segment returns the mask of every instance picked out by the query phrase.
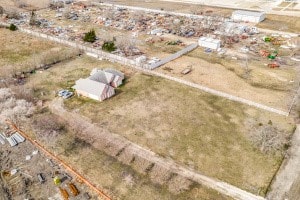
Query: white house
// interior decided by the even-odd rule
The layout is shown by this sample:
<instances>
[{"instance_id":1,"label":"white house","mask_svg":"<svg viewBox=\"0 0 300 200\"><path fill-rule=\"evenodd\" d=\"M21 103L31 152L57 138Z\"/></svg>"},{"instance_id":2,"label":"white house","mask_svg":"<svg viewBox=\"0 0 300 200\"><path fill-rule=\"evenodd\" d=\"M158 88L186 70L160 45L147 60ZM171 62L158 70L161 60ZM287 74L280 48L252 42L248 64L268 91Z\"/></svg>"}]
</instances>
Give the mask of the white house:
<instances>
[{"instance_id":1,"label":"white house","mask_svg":"<svg viewBox=\"0 0 300 200\"><path fill-rule=\"evenodd\" d=\"M220 48L221 44L221 41L220 40L207 37L200 37L198 41L199 46L212 49L214 50L218 50L216 49Z\"/></svg>"},{"instance_id":2,"label":"white house","mask_svg":"<svg viewBox=\"0 0 300 200\"><path fill-rule=\"evenodd\" d=\"M83 96L91 98L95 100L103 101L104 100L111 97L115 94L115 92L114 88L116 88L120 85L121 85L124 78L124 74L116 70L112 69L107 69L101 70L97 68L93 69L89 77L84 79L80 79L76 81L75 85L73 87L76 91L77 94Z\"/></svg>"},{"instance_id":3,"label":"white house","mask_svg":"<svg viewBox=\"0 0 300 200\"><path fill-rule=\"evenodd\" d=\"M231 18L235 21L240 21L249 22L258 23L264 20L265 18L265 14L264 12L248 11L241 10L237 10L232 13L232 17Z\"/></svg>"},{"instance_id":4,"label":"white house","mask_svg":"<svg viewBox=\"0 0 300 200\"><path fill-rule=\"evenodd\" d=\"M81 79L77 80L75 86L72 87L76 90L76 94L91 98L92 99L102 101L108 98L109 98L115 94L114 88L110 86L103 83L92 80L87 78L88 79Z\"/></svg>"}]
</instances>

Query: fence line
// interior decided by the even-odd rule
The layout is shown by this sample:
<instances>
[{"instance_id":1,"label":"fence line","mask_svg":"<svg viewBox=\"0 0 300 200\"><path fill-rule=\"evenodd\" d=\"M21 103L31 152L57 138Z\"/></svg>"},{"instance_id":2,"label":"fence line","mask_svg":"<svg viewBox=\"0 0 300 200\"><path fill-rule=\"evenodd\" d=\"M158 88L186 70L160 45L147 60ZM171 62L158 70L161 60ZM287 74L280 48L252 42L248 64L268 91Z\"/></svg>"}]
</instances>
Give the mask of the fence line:
<instances>
[{"instance_id":1,"label":"fence line","mask_svg":"<svg viewBox=\"0 0 300 200\"><path fill-rule=\"evenodd\" d=\"M176 59L189 52L197 48L198 47L198 43L193 43L195 44L192 44L187 47L186 48L179 51L174 54L171 55L158 62L154 63L151 66L150 64L150 69L152 70L171 61Z\"/></svg>"},{"instance_id":2,"label":"fence line","mask_svg":"<svg viewBox=\"0 0 300 200\"><path fill-rule=\"evenodd\" d=\"M87 53L93 54L93 57L97 56L97 57L102 59L106 59L112 62L116 62L133 68L146 73L164 78L198 89L208 93L228 99L234 101L241 103L274 113L281 115L288 116L290 113L280 110L258 103L239 97L223 92L212 89L199 84L197 84L184 80L174 77L161 73L149 70L151 66L144 64L146 65L138 65L135 61L99 50L95 49L79 44L61 39L41 33L35 32L27 29L19 28L20 31L39 37L54 41L83 50ZM8 26L7 23L0 22L0 25Z\"/></svg>"}]
</instances>

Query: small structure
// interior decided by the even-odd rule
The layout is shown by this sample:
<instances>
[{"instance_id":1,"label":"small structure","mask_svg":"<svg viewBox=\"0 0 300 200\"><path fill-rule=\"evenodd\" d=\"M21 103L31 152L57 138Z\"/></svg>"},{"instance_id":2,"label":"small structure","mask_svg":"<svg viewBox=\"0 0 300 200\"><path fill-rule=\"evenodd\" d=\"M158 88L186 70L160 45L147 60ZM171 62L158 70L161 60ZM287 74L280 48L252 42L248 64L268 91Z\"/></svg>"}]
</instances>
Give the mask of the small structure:
<instances>
[{"instance_id":1,"label":"small structure","mask_svg":"<svg viewBox=\"0 0 300 200\"><path fill-rule=\"evenodd\" d=\"M198 41L199 46L212 49L215 50L219 49L221 45L221 41L219 40L207 37L200 37Z\"/></svg>"},{"instance_id":2,"label":"small structure","mask_svg":"<svg viewBox=\"0 0 300 200\"><path fill-rule=\"evenodd\" d=\"M90 74L91 76L87 78L77 80L75 86L72 87L76 90L77 95L81 95L95 100L102 101L113 96L115 92L114 88L116 88L121 85L124 78L124 74L116 70L112 69L105 69L103 70L95 68Z\"/></svg>"},{"instance_id":3,"label":"small structure","mask_svg":"<svg viewBox=\"0 0 300 200\"><path fill-rule=\"evenodd\" d=\"M248 11L242 10L237 10L232 13L232 17L231 18L235 21L240 21L249 22L258 23L264 20L265 18L265 13L263 12Z\"/></svg>"}]
</instances>

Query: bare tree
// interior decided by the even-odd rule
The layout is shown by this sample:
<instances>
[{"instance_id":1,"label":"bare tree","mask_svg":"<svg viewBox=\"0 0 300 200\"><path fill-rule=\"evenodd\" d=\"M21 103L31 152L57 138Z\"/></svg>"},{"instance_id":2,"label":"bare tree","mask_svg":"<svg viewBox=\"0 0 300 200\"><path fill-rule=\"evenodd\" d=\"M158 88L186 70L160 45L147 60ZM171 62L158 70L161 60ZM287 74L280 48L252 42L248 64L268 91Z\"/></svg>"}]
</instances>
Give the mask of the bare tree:
<instances>
[{"instance_id":1,"label":"bare tree","mask_svg":"<svg viewBox=\"0 0 300 200\"><path fill-rule=\"evenodd\" d=\"M263 152L268 153L268 152L281 151L289 144L289 139L286 133L282 131L281 131L271 124L269 122L269 124L256 127L253 127L251 133L250 139L254 144L256 146Z\"/></svg>"},{"instance_id":2,"label":"bare tree","mask_svg":"<svg viewBox=\"0 0 300 200\"><path fill-rule=\"evenodd\" d=\"M116 41L116 45L118 48L119 49L127 56L131 56L135 54L136 46L136 40L128 37L126 36L120 36L122 37L118 37Z\"/></svg>"},{"instance_id":3,"label":"bare tree","mask_svg":"<svg viewBox=\"0 0 300 200\"><path fill-rule=\"evenodd\" d=\"M8 119L17 124L25 120L25 119L33 114L34 108L32 104L23 99L16 99L11 89L7 88L3 88L1 89L0 90L0 114L2 118Z\"/></svg>"}]
</instances>

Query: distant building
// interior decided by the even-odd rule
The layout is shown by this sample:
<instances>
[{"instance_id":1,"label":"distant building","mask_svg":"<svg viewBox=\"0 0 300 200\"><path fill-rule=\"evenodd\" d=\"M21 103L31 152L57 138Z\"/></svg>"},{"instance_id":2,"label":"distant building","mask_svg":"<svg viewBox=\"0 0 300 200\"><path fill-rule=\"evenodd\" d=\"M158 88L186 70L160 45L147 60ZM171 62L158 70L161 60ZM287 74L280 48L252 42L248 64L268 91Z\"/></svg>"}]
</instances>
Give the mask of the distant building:
<instances>
[{"instance_id":1,"label":"distant building","mask_svg":"<svg viewBox=\"0 0 300 200\"><path fill-rule=\"evenodd\" d=\"M51 0L52 3L56 3L61 2L67 4L73 3L75 1L73 0Z\"/></svg>"},{"instance_id":2,"label":"distant building","mask_svg":"<svg viewBox=\"0 0 300 200\"><path fill-rule=\"evenodd\" d=\"M235 21L240 21L249 22L258 23L264 20L265 18L265 13L263 12L247 11L241 10L237 10L232 13L232 17L231 18Z\"/></svg>"},{"instance_id":3,"label":"distant building","mask_svg":"<svg viewBox=\"0 0 300 200\"><path fill-rule=\"evenodd\" d=\"M198 41L199 46L206 48L211 48L209 49L215 50L219 49L221 45L221 41L220 40L207 37L200 37Z\"/></svg>"},{"instance_id":4,"label":"distant building","mask_svg":"<svg viewBox=\"0 0 300 200\"><path fill-rule=\"evenodd\" d=\"M114 88L116 88L121 85L124 78L124 74L116 70L112 69L106 69L102 70L94 68L91 73L89 77L84 79L80 79L76 81L75 86L72 87L76 90L76 94L83 96L88 97L95 100L102 101L113 96L115 92Z\"/></svg>"}]
</instances>

